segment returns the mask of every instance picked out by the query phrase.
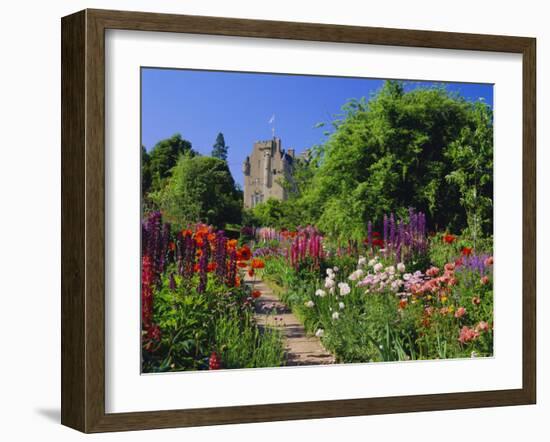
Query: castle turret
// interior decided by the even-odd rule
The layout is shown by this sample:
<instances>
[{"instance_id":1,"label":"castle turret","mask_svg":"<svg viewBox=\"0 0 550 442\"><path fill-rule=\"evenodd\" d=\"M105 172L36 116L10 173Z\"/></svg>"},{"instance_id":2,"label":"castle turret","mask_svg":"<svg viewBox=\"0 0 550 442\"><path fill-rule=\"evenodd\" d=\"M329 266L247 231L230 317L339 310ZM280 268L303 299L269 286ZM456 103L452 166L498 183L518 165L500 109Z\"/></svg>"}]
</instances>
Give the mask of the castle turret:
<instances>
[{"instance_id":1,"label":"castle turret","mask_svg":"<svg viewBox=\"0 0 550 442\"><path fill-rule=\"evenodd\" d=\"M292 160L294 156L294 150L291 149L293 155L283 151L280 138L275 137L270 140L255 142L253 148L251 155L247 157L243 163L244 185L244 206L248 208L254 207L258 204L266 201L270 198L282 200L285 200L287 196L285 190L281 184L284 179L290 177L291 172Z\"/></svg>"},{"instance_id":2,"label":"castle turret","mask_svg":"<svg viewBox=\"0 0 550 442\"><path fill-rule=\"evenodd\" d=\"M250 175L250 159L248 155L243 163L242 168L243 173L245 176L245 177Z\"/></svg>"}]
</instances>

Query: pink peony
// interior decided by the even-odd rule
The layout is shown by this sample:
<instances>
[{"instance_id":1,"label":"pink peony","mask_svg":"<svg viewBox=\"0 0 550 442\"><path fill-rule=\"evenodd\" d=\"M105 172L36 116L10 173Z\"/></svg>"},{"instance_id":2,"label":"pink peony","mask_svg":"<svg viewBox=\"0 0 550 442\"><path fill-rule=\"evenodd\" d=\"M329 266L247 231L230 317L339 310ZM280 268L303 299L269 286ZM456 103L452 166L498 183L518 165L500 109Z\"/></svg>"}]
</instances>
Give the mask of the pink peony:
<instances>
[{"instance_id":1,"label":"pink peony","mask_svg":"<svg viewBox=\"0 0 550 442\"><path fill-rule=\"evenodd\" d=\"M464 344L472 341L479 337L479 332L473 329L466 326L463 326L461 330L460 329L460 334L458 339L461 344Z\"/></svg>"},{"instance_id":2,"label":"pink peony","mask_svg":"<svg viewBox=\"0 0 550 442\"><path fill-rule=\"evenodd\" d=\"M480 321L476 326L475 328L476 332L485 332L489 331L489 325L488 323L484 321Z\"/></svg>"},{"instance_id":3,"label":"pink peony","mask_svg":"<svg viewBox=\"0 0 550 442\"><path fill-rule=\"evenodd\" d=\"M446 263L444 267L444 268L446 272L450 272L454 271L455 267L455 264L453 263Z\"/></svg>"},{"instance_id":4,"label":"pink peony","mask_svg":"<svg viewBox=\"0 0 550 442\"><path fill-rule=\"evenodd\" d=\"M484 265L487 266L492 266L494 262L494 258L492 256L487 258L486 258L484 262Z\"/></svg>"},{"instance_id":5,"label":"pink peony","mask_svg":"<svg viewBox=\"0 0 550 442\"><path fill-rule=\"evenodd\" d=\"M466 309L463 307L459 307L456 311L454 316L456 317L454 318L459 318L463 317L466 313Z\"/></svg>"},{"instance_id":6,"label":"pink peony","mask_svg":"<svg viewBox=\"0 0 550 442\"><path fill-rule=\"evenodd\" d=\"M426 275L430 277L434 277L438 275L440 270L440 269L434 266L432 266L426 271Z\"/></svg>"},{"instance_id":7,"label":"pink peony","mask_svg":"<svg viewBox=\"0 0 550 442\"><path fill-rule=\"evenodd\" d=\"M483 285L487 285L490 281L488 276L484 276L480 279L480 283Z\"/></svg>"}]
</instances>

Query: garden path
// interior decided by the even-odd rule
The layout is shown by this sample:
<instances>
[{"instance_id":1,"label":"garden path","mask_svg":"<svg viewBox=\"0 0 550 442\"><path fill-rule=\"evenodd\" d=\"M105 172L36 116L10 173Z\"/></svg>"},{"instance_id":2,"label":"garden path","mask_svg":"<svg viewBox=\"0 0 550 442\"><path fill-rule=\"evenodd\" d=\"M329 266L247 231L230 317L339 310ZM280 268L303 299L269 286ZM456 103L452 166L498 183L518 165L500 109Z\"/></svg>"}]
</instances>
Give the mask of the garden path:
<instances>
[{"instance_id":1,"label":"garden path","mask_svg":"<svg viewBox=\"0 0 550 442\"><path fill-rule=\"evenodd\" d=\"M265 282L259 279L249 278L247 275L246 282L253 285L253 289L261 291L262 295L256 300L256 306L255 317L257 322L260 327L271 327L281 329L284 339L287 366L314 365L334 364L334 357L323 347L319 338L315 336L308 336L303 326L298 319Z\"/></svg>"}]
</instances>

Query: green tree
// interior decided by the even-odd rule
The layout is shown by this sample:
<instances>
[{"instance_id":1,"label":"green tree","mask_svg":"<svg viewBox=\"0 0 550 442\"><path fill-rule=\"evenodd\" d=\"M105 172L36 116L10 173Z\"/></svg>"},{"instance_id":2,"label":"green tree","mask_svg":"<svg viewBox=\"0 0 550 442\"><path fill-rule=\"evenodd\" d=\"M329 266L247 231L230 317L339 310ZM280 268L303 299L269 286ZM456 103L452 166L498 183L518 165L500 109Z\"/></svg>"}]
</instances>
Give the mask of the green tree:
<instances>
[{"instance_id":1,"label":"green tree","mask_svg":"<svg viewBox=\"0 0 550 442\"><path fill-rule=\"evenodd\" d=\"M492 197L492 117L487 106L470 102L441 88L418 88L406 93L401 82L388 81L377 94L369 99L351 100L343 106L341 115L336 116L327 141L314 149L314 159L303 176L311 175L298 186L293 205L299 212L302 224L314 223L329 236L360 239L365 236L368 219L380 225L384 213L393 212L405 219L409 206L426 212L432 229L448 228L457 232L469 226L473 207L477 207L478 232L489 233L488 226L493 222L487 206ZM476 160L455 153L460 146L470 146ZM483 210L479 207L481 203L485 205Z\"/></svg>"},{"instance_id":2,"label":"green tree","mask_svg":"<svg viewBox=\"0 0 550 442\"><path fill-rule=\"evenodd\" d=\"M242 194L236 186L226 162L216 158L201 156L193 156L188 153L181 156L163 188L151 195L152 199L162 211L168 221L182 227L190 223L202 222L213 225L219 228L224 228L226 224L240 223L242 207Z\"/></svg>"},{"instance_id":3,"label":"green tree","mask_svg":"<svg viewBox=\"0 0 550 442\"><path fill-rule=\"evenodd\" d=\"M160 141L153 147L149 153L148 165L150 176L150 187L143 189L144 193L161 189L170 175L172 169L175 165L181 155L185 154L196 155L196 153L192 148L192 143L182 138L181 134L176 134L171 137Z\"/></svg>"},{"instance_id":4,"label":"green tree","mask_svg":"<svg viewBox=\"0 0 550 442\"><path fill-rule=\"evenodd\" d=\"M143 145L141 147L141 182L142 196L144 196L150 191L152 179L151 178L150 162L150 158L148 153Z\"/></svg>"},{"instance_id":5,"label":"green tree","mask_svg":"<svg viewBox=\"0 0 550 442\"><path fill-rule=\"evenodd\" d=\"M216 141L213 147L211 155L212 157L220 159L220 160L227 161L227 157L228 151L229 146L226 145L223 133L219 132L216 138Z\"/></svg>"},{"instance_id":6,"label":"green tree","mask_svg":"<svg viewBox=\"0 0 550 442\"><path fill-rule=\"evenodd\" d=\"M450 163L452 171L446 177L448 182L457 186L460 193L460 204L464 207L467 217L468 231L472 238L475 246L478 238L485 232L492 233L493 160L493 137L492 110L485 103L476 103L467 125L462 129L458 138L450 144L445 154Z\"/></svg>"}]
</instances>

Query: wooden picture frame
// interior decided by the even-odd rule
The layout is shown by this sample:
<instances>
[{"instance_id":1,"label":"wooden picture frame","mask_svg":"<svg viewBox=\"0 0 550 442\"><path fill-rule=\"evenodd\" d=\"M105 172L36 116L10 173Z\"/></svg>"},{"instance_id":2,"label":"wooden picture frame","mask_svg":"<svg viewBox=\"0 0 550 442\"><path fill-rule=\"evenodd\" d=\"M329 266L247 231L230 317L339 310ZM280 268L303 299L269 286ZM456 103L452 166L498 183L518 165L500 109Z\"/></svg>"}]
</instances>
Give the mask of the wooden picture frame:
<instances>
[{"instance_id":1,"label":"wooden picture frame","mask_svg":"<svg viewBox=\"0 0 550 442\"><path fill-rule=\"evenodd\" d=\"M84 432L98 432L301 419L528 404L534 404L536 399L536 130L536 41L532 38L302 23L99 10L84 10L62 19L62 362L62 424ZM520 389L291 403L109 414L105 412L105 191L105 29L151 31L281 39L500 52L521 54L523 59L523 320L523 385Z\"/></svg>"}]
</instances>

